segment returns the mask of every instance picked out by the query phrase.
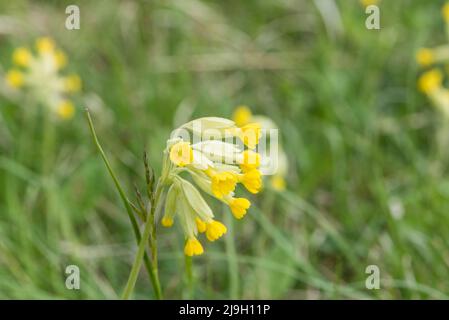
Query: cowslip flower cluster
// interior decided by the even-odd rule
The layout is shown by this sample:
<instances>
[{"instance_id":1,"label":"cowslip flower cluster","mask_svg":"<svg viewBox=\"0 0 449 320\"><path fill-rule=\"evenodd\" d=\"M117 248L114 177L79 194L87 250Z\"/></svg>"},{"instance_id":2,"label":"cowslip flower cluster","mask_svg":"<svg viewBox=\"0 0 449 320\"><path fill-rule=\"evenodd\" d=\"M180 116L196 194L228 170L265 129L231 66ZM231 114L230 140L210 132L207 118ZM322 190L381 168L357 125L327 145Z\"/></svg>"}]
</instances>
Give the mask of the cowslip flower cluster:
<instances>
[{"instance_id":1,"label":"cowslip flower cluster","mask_svg":"<svg viewBox=\"0 0 449 320\"><path fill-rule=\"evenodd\" d=\"M167 141L162 172L162 179L168 187L165 203L165 210L161 222L164 227L171 227L177 219L183 229L186 240L184 250L185 255L190 256L200 255L204 252L203 247L198 239L198 234L203 232L209 241L215 241L221 237L227 232L227 228L222 222L215 220L215 216L202 194L207 194L227 205L235 218L240 219L244 217L251 204L248 199L241 197L236 197L235 190L238 184L243 185L250 193L257 194L262 188L262 181L260 169L260 155L253 150L258 144L261 133L260 125L256 123L250 123L240 128L232 120L214 117L206 117L189 122L174 131L171 138ZM191 133L194 138L198 136L200 141L191 143L190 138ZM191 181L187 180L189 176Z\"/></svg>"},{"instance_id":2,"label":"cowslip flower cluster","mask_svg":"<svg viewBox=\"0 0 449 320\"><path fill-rule=\"evenodd\" d=\"M432 66L449 60L449 44L443 45L432 48L420 48L416 54L416 60L419 65L424 68L429 68L421 74L417 82L418 89L426 95L438 109L442 111L445 116L449 117L449 90L443 86L444 74L439 68ZM446 3L442 8L442 14L446 24L446 32L449 37L449 3Z\"/></svg>"},{"instance_id":3,"label":"cowslip flower cluster","mask_svg":"<svg viewBox=\"0 0 449 320\"><path fill-rule=\"evenodd\" d=\"M248 106L241 105L235 108L232 118L238 127L243 127L249 123L255 122L260 124L262 129L266 131L274 129L278 131L278 127L273 120L268 117L261 115L254 115ZM270 176L270 185L276 190L280 191L285 190L286 186L286 182L285 178L287 174L288 170L288 164L287 157L283 149L281 144L279 142L276 155L277 159L277 165L276 172ZM268 157L262 157L261 163L265 163L271 161Z\"/></svg>"},{"instance_id":4,"label":"cowslip flower cluster","mask_svg":"<svg viewBox=\"0 0 449 320\"><path fill-rule=\"evenodd\" d=\"M12 88L17 89L22 88L27 90L37 103L47 107L61 119L69 119L73 117L75 110L73 103L67 97L81 89L81 80L79 76L75 74L64 76L59 73L67 65L67 58L64 52L56 47L54 42L51 38L43 37L36 40L36 54L26 47L19 47L14 50L12 58L15 67L7 72L6 77L7 84Z\"/></svg>"}]
</instances>

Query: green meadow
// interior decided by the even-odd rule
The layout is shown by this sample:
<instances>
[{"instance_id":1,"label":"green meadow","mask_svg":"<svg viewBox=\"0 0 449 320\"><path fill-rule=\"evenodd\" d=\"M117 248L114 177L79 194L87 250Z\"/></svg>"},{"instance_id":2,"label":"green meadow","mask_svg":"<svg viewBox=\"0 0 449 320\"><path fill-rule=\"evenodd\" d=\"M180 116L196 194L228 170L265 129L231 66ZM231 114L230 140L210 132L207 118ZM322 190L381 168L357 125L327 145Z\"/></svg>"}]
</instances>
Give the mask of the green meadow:
<instances>
[{"instance_id":1,"label":"green meadow","mask_svg":"<svg viewBox=\"0 0 449 320\"><path fill-rule=\"evenodd\" d=\"M138 248L125 207L92 139L84 109L88 107L99 141L130 202L137 203L135 188L145 193L144 151L157 177L161 174L163 151L171 131L189 120L206 116L231 118L236 106L247 105L254 114L267 116L279 126L280 138L288 160L285 190L275 190L268 182L259 194L252 195L239 186L238 193L253 203L244 219L234 219L228 207L210 197L205 198L216 216L228 227L225 237L212 243L201 239L205 254L186 260L184 253L184 235L177 220L172 228L163 228L158 220L156 224L160 282L165 299L449 299L449 138L449 121L417 87L417 80L424 69L415 62L417 49L447 44L449 40L441 10L444 1L380 0L380 30L365 28L368 15L360 1L280 0L247 0L45 1L0 1L0 299L118 299L123 294ZM4 79L13 66L12 55L17 47L27 47L35 53L36 38L51 37L68 58L62 74L77 74L83 83L80 91L69 95L76 111L71 119L59 119L28 90L10 88ZM140 269L132 299L156 299L147 271ZM66 6L76 4L80 10L80 29L66 29ZM70 290L65 286L70 264L79 267L80 290ZM368 289L366 267L378 266L380 289ZM440 70L449 71L442 62Z\"/></svg>"}]
</instances>

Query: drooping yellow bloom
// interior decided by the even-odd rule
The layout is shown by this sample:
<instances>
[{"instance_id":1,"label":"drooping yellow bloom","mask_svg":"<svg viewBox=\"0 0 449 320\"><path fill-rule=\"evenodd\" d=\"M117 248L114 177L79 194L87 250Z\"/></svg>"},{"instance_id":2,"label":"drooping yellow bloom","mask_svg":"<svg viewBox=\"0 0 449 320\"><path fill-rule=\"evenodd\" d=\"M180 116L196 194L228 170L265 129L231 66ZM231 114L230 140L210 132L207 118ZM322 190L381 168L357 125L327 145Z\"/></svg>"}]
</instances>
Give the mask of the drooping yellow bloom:
<instances>
[{"instance_id":1,"label":"drooping yellow bloom","mask_svg":"<svg viewBox=\"0 0 449 320\"><path fill-rule=\"evenodd\" d=\"M165 216L164 216L161 221L162 226L169 228L170 227L174 224L174 222L173 218Z\"/></svg>"},{"instance_id":2,"label":"drooping yellow bloom","mask_svg":"<svg viewBox=\"0 0 449 320\"><path fill-rule=\"evenodd\" d=\"M246 214L248 209L251 205L250 201L248 199L244 198L231 198L228 202L230 208L233 215L236 219L242 219Z\"/></svg>"},{"instance_id":3,"label":"drooping yellow bloom","mask_svg":"<svg viewBox=\"0 0 449 320\"><path fill-rule=\"evenodd\" d=\"M212 186L212 192L217 198L221 198L226 195L234 191L237 183L237 177L235 173L229 172L217 172L209 168L204 172L211 178Z\"/></svg>"},{"instance_id":4,"label":"drooping yellow bloom","mask_svg":"<svg viewBox=\"0 0 449 320\"><path fill-rule=\"evenodd\" d=\"M190 143L186 142L178 142L178 143L172 146L170 152L170 159L174 164L178 166L183 167L193 162L193 151L190 145Z\"/></svg>"},{"instance_id":5,"label":"drooping yellow bloom","mask_svg":"<svg viewBox=\"0 0 449 320\"><path fill-rule=\"evenodd\" d=\"M185 255L190 256L194 256L203 254L204 250L200 242L195 238L191 238L187 239L184 250Z\"/></svg>"},{"instance_id":6,"label":"drooping yellow bloom","mask_svg":"<svg viewBox=\"0 0 449 320\"><path fill-rule=\"evenodd\" d=\"M253 169L243 174L239 175L239 180L245 187L248 191L254 194L258 193L261 189L262 187L262 183L261 174L259 170Z\"/></svg>"},{"instance_id":7,"label":"drooping yellow bloom","mask_svg":"<svg viewBox=\"0 0 449 320\"><path fill-rule=\"evenodd\" d=\"M206 236L209 241L214 241L218 239L224 235L227 231L227 229L222 223L218 221L212 220L206 224Z\"/></svg>"},{"instance_id":8,"label":"drooping yellow bloom","mask_svg":"<svg viewBox=\"0 0 449 320\"><path fill-rule=\"evenodd\" d=\"M433 91L441 87L443 77L442 72L436 69L432 69L432 70L426 72L421 75L418 81L418 86L421 91L427 94L429 94Z\"/></svg>"},{"instance_id":9,"label":"drooping yellow bloom","mask_svg":"<svg viewBox=\"0 0 449 320\"><path fill-rule=\"evenodd\" d=\"M246 106L242 105L243 106L238 106L234 112L232 117L237 126L241 127L247 124L251 121L252 114L250 109Z\"/></svg>"},{"instance_id":10,"label":"drooping yellow bloom","mask_svg":"<svg viewBox=\"0 0 449 320\"><path fill-rule=\"evenodd\" d=\"M68 100L63 100L59 105L57 110L57 114L58 114L60 118L66 120L72 118L74 114L75 110L74 106L72 102Z\"/></svg>"},{"instance_id":11,"label":"drooping yellow bloom","mask_svg":"<svg viewBox=\"0 0 449 320\"><path fill-rule=\"evenodd\" d=\"M17 70L13 69L11 70L9 70L6 75L6 80L9 85L14 88L18 88L22 86L24 82L24 78L23 73Z\"/></svg>"},{"instance_id":12,"label":"drooping yellow bloom","mask_svg":"<svg viewBox=\"0 0 449 320\"><path fill-rule=\"evenodd\" d=\"M31 59L32 61L32 56L30 51L26 48L24 47L20 47L14 50L12 60L13 58L13 63L17 65L22 67L26 67L29 66Z\"/></svg>"},{"instance_id":13,"label":"drooping yellow bloom","mask_svg":"<svg viewBox=\"0 0 449 320\"><path fill-rule=\"evenodd\" d=\"M197 226L198 232L203 233L205 232L207 228L206 223L199 218L196 218L195 221Z\"/></svg>"},{"instance_id":14,"label":"drooping yellow bloom","mask_svg":"<svg viewBox=\"0 0 449 320\"><path fill-rule=\"evenodd\" d=\"M419 49L416 55L416 59L419 65L424 66L422 67L428 66L434 63L435 62L435 58L434 54L432 50L428 48L423 48Z\"/></svg>"}]
</instances>

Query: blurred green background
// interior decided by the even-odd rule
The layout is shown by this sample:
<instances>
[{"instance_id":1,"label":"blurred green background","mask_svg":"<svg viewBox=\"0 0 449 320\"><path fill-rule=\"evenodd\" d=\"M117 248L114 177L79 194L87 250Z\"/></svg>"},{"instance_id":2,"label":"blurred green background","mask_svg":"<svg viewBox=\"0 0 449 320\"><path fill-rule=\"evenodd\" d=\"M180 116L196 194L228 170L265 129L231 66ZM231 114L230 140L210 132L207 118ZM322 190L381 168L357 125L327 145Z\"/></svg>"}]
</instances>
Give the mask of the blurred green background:
<instances>
[{"instance_id":1,"label":"blurred green background","mask_svg":"<svg viewBox=\"0 0 449 320\"><path fill-rule=\"evenodd\" d=\"M183 235L178 228L158 230L161 280L166 298L249 299L370 299L448 298L449 236L449 161L435 137L447 124L415 86L420 71L413 57L419 47L446 43L445 26L440 11L443 1L380 1L381 30L365 29L366 11L359 1L242 0L215 1L183 0L124 1L0 1L0 66L2 75L12 66L11 54L17 46L33 46L36 37L50 35L69 57L67 70L80 74L84 88L74 101L78 111L73 119L53 123L55 139L52 149L43 145L44 116L31 110L23 98L20 103L6 95L3 82L0 100L0 298L118 299L128 276L137 249L128 218L111 180L93 144L83 114L83 107L89 106L100 140L131 200L134 186L144 188L142 154L145 149L157 173L166 140L174 126L193 118L205 116L230 117L236 105L247 104L255 114L267 115L279 124L289 162L288 189L279 193L268 188L260 195L251 197L253 205L244 220L233 220L227 208L214 203L214 211L230 228L224 240L206 244L204 255L194 259L195 282L193 295L189 295L184 274ZM64 26L66 5L77 4L81 12L81 30L67 30ZM81 268L81 290L67 290L65 268L72 263ZM380 269L381 287L378 291L365 289L366 266L377 265ZM143 268L135 290L134 298L155 298Z\"/></svg>"}]
</instances>

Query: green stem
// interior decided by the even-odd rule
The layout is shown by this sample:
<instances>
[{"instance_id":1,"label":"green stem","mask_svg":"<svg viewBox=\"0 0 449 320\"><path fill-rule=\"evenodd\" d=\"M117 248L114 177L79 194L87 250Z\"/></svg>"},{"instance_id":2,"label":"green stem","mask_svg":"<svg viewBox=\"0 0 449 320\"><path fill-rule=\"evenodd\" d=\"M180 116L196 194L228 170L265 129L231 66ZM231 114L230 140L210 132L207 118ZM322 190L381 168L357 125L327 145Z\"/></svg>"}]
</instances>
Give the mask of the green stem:
<instances>
[{"instance_id":1,"label":"green stem","mask_svg":"<svg viewBox=\"0 0 449 320\"><path fill-rule=\"evenodd\" d=\"M155 209L159 201L160 196L162 192L162 184L160 180L156 187L155 195L151 202L150 216L145 223L145 227L142 236L134 262L124 291L122 297L122 299L128 300L134 288L137 278L142 262L145 252L146 247L151 238L152 266L152 270L155 277L155 284L154 288L157 295L160 294L160 284L158 276L157 253L156 239L155 228L155 222L154 218L155 214Z\"/></svg>"},{"instance_id":2,"label":"green stem","mask_svg":"<svg viewBox=\"0 0 449 320\"><path fill-rule=\"evenodd\" d=\"M193 299L194 286L193 269L192 257L185 255L185 270L187 286L187 294L186 299Z\"/></svg>"},{"instance_id":3,"label":"green stem","mask_svg":"<svg viewBox=\"0 0 449 320\"><path fill-rule=\"evenodd\" d=\"M136 220L132 212L132 209L124 192L105 154L97 137L91 117L88 109L86 107L85 113L94 143L99 151L104 162L107 168L109 173L112 178L126 209L128 215L131 222L135 238L137 243L141 243L141 236L139 228ZM148 273L157 298L161 300L162 295L157 275L154 274L150 259L145 252L144 259L144 263Z\"/></svg>"}]
</instances>

